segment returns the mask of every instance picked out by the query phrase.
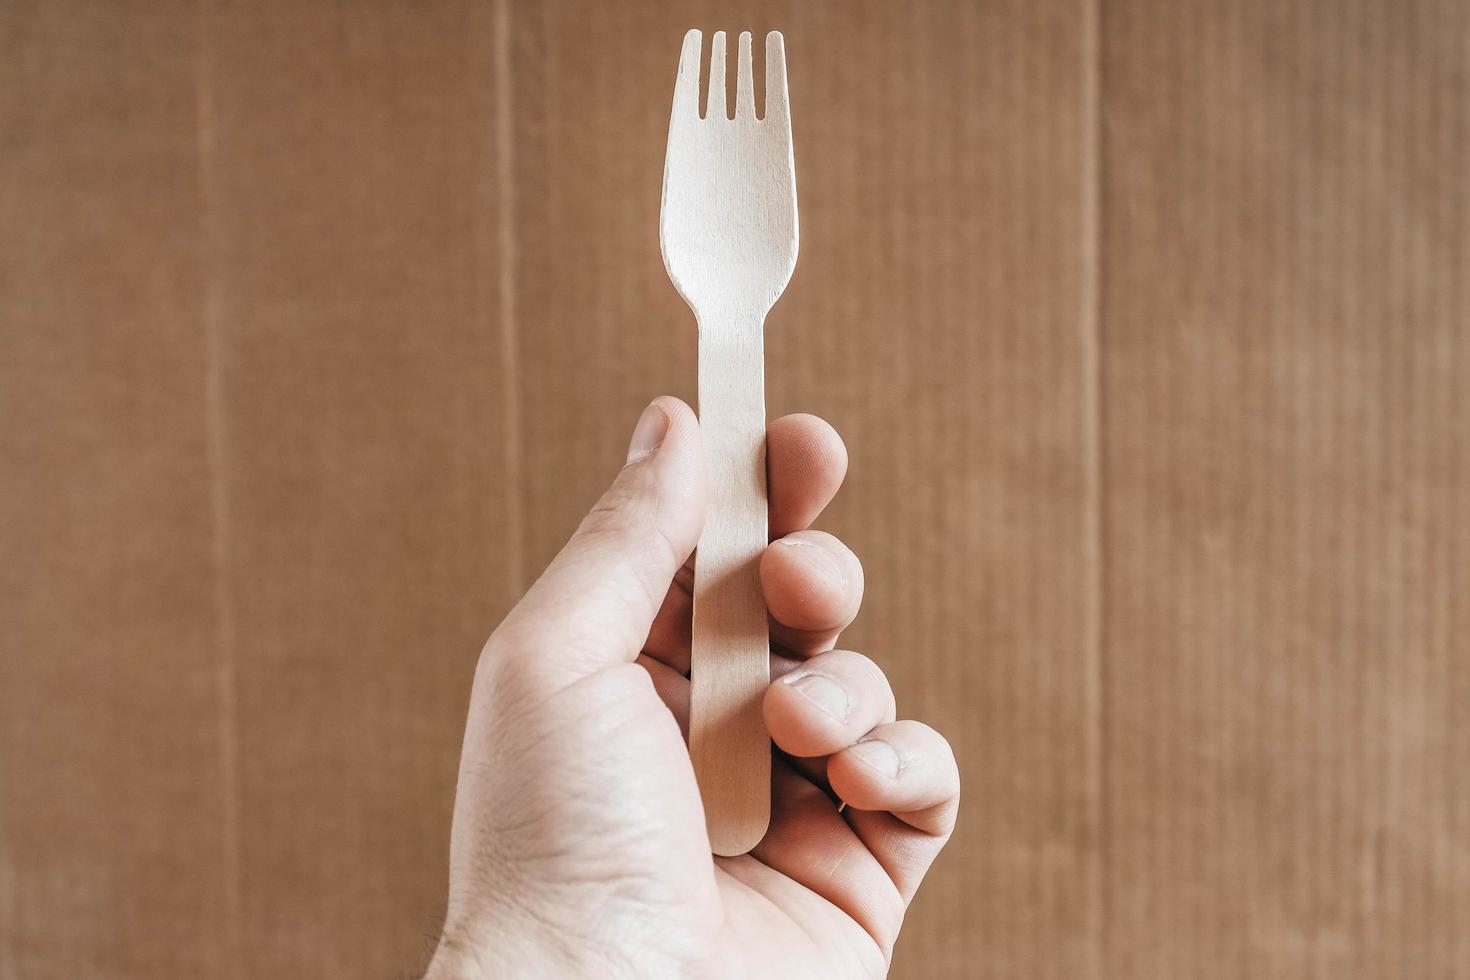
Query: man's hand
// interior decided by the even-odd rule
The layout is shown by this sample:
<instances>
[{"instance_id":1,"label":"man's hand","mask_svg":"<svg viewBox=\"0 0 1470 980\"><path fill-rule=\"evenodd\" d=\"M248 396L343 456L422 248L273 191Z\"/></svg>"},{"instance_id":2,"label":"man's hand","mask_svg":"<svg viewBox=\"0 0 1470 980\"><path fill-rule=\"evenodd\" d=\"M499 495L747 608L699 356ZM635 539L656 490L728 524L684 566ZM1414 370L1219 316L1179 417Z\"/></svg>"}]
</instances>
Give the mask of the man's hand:
<instances>
[{"instance_id":1,"label":"man's hand","mask_svg":"<svg viewBox=\"0 0 1470 980\"><path fill-rule=\"evenodd\" d=\"M452 836L449 911L430 977L670 976L849 977L884 975L907 905L954 826L959 792L957 768L946 740L919 721L896 721L893 694L880 668L861 654L832 648L860 605L863 577L857 558L837 538L807 528L835 494L846 471L846 452L837 434L818 418L798 414L768 427L770 544L759 567L771 621L773 682L764 696L764 715L777 751L771 829L753 853L735 858L713 858L686 746L692 559L705 512L706 486L698 421L685 403L664 396L648 406L635 431L626 466L559 555L490 638L477 668L460 770Z\"/></svg>"}]
</instances>

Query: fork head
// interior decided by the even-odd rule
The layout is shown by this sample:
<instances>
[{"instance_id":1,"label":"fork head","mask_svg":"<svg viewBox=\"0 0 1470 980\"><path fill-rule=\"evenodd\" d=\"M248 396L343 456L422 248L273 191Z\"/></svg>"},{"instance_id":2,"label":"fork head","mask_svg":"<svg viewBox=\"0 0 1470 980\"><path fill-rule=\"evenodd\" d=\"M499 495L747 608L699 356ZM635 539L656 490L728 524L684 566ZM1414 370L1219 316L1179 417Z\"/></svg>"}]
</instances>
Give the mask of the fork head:
<instances>
[{"instance_id":1,"label":"fork head","mask_svg":"<svg viewBox=\"0 0 1470 980\"><path fill-rule=\"evenodd\" d=\"M719 308L766 313L784 290L794 269L798 247L797 207L783 39L776 31L766 35L766 102L764 116L756 118L750 33L740 34L734 119L727 117L725 87L725 33L713 34L706 114L700 115L698 101L702 32L691 29L684 38L672 106L665 168L660 230L664 264L676 288L697 314Z\"/></svg>"}]
</instances>

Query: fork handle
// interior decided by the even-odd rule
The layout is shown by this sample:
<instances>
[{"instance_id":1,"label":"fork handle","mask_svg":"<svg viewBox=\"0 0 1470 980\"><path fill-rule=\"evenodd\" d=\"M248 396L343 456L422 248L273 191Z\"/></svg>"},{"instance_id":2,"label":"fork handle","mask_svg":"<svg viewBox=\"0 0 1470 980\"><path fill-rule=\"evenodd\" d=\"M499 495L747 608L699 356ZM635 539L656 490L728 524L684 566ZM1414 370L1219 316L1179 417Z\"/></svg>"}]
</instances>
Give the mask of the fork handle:
<instances>
[{"instance_id":1,"label":"fork handle","mask_svg":"<svg viewBox=\"0 0 1470 980\"><path fill-rule=\"evenodd\" d=\"M696 557L691 655L690 754L702 797L712 851L724 856L747 853L764 836L770 817L771 749L760 706L770 679L767 612L758 574L758 562L768 540L763 345L763 314L726 314L699 317L699 413L710 482L709 506Z\"/></svg>"}]
</instances>

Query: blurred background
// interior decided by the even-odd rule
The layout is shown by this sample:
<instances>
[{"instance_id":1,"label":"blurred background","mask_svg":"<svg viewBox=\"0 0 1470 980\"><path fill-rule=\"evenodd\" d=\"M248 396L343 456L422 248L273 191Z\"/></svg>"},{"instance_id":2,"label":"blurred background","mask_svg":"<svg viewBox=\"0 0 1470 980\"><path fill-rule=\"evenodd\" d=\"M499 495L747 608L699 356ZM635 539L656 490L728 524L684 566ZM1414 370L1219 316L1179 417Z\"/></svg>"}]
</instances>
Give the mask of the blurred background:
<instances>
[{"instance_id":1,"label":"blurred background","mask_svg":"<svg viewBox=\"0 0 1470 980\"><path fill-rule=\"evenodd\" d=\"M867 605L846 641L887 666L904 715L925 718L953 739L966 779L961 826L912 910L893 965L899 978L1470 977L1470 148L1470 7L1453 0L921 0L917 2L230 2L10 2L0 8L0 977L404 977L425 966L443 913L450 806L470 678L481 642L617 469L638 410L660 391L695 398L695 325L662 270L657 233L664 142L679 41L687 27L786 33L803 235L797 275L767 324L770 413L819 412L846 436L852 477L822 526L848 539L867 567Z\"/></svg>"}]
</instances>

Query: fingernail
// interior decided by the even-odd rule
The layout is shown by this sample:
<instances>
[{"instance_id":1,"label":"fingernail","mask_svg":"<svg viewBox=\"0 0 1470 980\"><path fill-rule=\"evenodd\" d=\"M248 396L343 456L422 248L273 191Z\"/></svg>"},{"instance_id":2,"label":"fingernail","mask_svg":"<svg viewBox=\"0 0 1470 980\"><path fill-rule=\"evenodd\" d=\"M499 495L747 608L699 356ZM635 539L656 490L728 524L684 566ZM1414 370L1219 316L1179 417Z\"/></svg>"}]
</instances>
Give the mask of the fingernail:
<instances>
[{"instance_id":1,"label":"fingernail","mask_svg":"<svg viewBox=\"0 0 1470 980\"><path fill-rule=\"evenodd\" d=\"M642 413L632 435L625 465L640 461L655 452L659 447L667 434L669 423L667 415L656 403L650 403Z\"/></svg>"},{"instance_id":2,"label":"fingernail","mask_svg":"<svg viewBox=\"0 0 1470 980\"><path fill-rule=\"evenodd\" d=\"M848 750L850 754L883 776L891 778L897 775L901 766L900 756L891 745L880 739L869 739L857 743Z\"/></svg>"},{"instance_id":3,"label":"fingernail","mask_svg":"<svg viewBox=\"0 0 1470 980\"><path fill-rule=\"evenodd\" d=\"M828 678L818 674L803 674L783 679L795 691L826 714L840 722L846 722L850 709L850 702L846 692L841 686Z\"/></svg>"}]
</instances>

